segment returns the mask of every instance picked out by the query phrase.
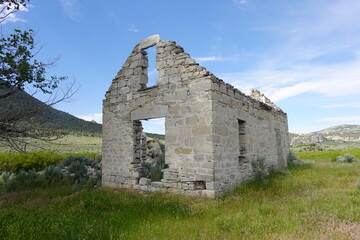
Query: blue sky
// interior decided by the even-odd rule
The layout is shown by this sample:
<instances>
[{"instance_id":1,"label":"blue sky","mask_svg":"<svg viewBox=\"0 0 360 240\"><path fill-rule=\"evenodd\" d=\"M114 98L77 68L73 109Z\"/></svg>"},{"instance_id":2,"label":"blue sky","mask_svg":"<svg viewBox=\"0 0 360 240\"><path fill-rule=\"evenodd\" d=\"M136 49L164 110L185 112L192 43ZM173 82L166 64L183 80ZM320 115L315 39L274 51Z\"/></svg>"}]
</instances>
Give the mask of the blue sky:
<instances>
[{"instance_id":1,"label":"blue sky","mask_svg":"<svg viewBox=\"0 0 360 240\"><path fill-rule=\"evenodd\" d=\"M4 34L14 27L25 29L30 28L37 30L36 39L41 50L37 57L45 61L60 55L60 60L49 71L49 75L66 75L71 80L75 80L79 89L73 97L71 102L64 102L55 107L61 110L91 120L101 121L102 103L106 90L135 45L142 39L154 34L160 34L163 40L174 40L202 65L217 76L247 94L253 88L258 89L266 95L288 114L290 132L305 133L340 124L360 124L360 0L276 0L272 1L256 0L186 0L182 1L164 0L99 1L83 0L33 0L28 8L22 11L1 26Z\"/></svg>"}]
</instances>

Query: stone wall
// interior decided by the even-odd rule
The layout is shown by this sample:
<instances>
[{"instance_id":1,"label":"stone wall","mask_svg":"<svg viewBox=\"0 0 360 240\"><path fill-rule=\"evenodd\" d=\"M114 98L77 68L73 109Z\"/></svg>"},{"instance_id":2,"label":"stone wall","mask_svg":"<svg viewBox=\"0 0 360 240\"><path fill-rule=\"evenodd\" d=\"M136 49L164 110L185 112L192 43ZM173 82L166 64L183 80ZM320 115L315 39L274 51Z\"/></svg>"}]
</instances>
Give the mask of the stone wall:
<instances>
[{"instance_id":1,"label":"stone wall","mask_svg":"<svg viewBox=\"0 0 360 240\"><path fill-rule=\"evenodd\" d=\"M138 189L144 191L153 191L157 190L209 197L215 197L225 190L232 188L254 174L250 162L258 157L265 157L268 166L286 166L286 158L289 148L287 133L287 115L257 91L251 96L247 96L218 78L195 62L182 48L172 41L161 41L157 34L141 41L133 50L117 75L112 82L103 104L103 186ZM141 163L146 155L141 123L139 120L143 120L165 116L165 160L168 167L163 170L164 175L161 181L153 182L141 176ZM158 71L156 86L147 88L148 79L147 74L148 61L146 48L156 47L156 67Z\"/></svg>"},{"instance_id":2,"label":"stone wall","mask_svg":"<svg viewBox=\"0 0 360 240\"><path fill-rule=\"evenodd\" d=\"M215 172L215 181L212 188L218 192L231 189L254 176L254 174L251 163L259 158L265 158L266 169L275 168L287 167L287 157L289 150L289 146L287 116L278 107L269 105L265 101L271 101L266 98L262 100L255 95L247 96L232 86L215 77L213 79L212 97L213 101L213 120L214 136L213 140L214 148L214 159L216 159L214 168Z\"/></svg>"}]
</instances>

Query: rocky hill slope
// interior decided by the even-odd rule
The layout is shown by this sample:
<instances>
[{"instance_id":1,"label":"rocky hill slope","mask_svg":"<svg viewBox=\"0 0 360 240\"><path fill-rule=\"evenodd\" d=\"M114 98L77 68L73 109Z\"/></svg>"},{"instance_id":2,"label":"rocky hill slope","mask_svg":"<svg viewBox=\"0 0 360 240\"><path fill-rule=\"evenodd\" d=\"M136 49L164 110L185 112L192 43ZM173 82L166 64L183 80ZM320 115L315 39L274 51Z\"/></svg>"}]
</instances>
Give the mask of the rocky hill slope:
<instances>
[{"instance_id":1,"label":"rocky hill slope","mask_svg":"<svg viewBox=\"0 0 360 240\"><path fill-rule=\"evenodd\" d=\"M360 125L338 125L318 131L307 134L290 134L291 142L291 146L296 146L302 144L327 143L347 143L360 142Z\"/></svg>"}]
</instances>

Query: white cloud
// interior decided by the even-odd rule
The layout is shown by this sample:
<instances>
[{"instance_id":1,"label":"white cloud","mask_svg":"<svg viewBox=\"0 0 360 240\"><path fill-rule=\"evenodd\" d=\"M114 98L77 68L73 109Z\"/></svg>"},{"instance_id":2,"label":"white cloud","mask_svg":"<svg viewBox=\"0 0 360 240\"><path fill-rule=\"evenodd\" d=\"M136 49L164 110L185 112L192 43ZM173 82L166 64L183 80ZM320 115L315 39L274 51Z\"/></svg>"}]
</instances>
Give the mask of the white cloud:
<instances>
[{"instance_id":1,"label":"white cloud","mask_svg":"<svg viewBox=\"0 0 360 240\"><path fill-rule=\"evenodd\" d=\"M360 121L360 115L358 116L352 116L334 117L323 118L316 120L319 122L323 122L340 123L357 123L357 125Z\"/></svg>"},{"instance_id":2,"label":"white cloud","mask_svg":"<svg viewBox=\"0 0 360 240\"><path fill-rule=\"evenodd\" d=\"M136 33L140 31L133 22L130 27L129 26L128 31Z\"/></svg>"},{"instance_id":3,"label":"white cloud","mask_svg":"<svg viewBox=\"0 0 360 240\"><path fill-rule=\"evenodd\" d=\"M344 96L355 94L360 94L360 59L347 63L331 64L327 65L313 66L309 64L295 65L285 70L274 69L262 70L255 70L247 72L223 73L218 76L246 93L244 90L249 90L250 87L258 89L267 95L272 101L279 101L305 93L316 93L327 97ZM241 88L245 86L245 89Z\"/></svg>"},{"instance_id":4,"label":"white cloud","mask_svg":"<svg viewBox=\"0 0 360 240\"><path fill-rule=\"evenodd\" d=\"M158 73L157 69L155 68L152 69L152 70L148 72L148 76L152 76L155 75L155 77Z\"/></svg>"},{"instance_id":5,"label":"white cloud","mask_svg":"<svg viewBox=\"0 0 360 240\"><path fill-rule=\"evenodd\" d=\"M93 120L97 122L98 123L102 123L102 113L94 113L96 114L80 115L75 117L77 117L84 120L88 121L92 121Z\"/></svg>"},{"instance_id":6,"label":"white cloud","mask_svg":"<svg viewBox=\"0 0 360 240\"><path fill-rule=\"evenodd\" d=\"M60 3L62 7L65 14L72 20L78 20L80 16L80 12L79 12L80 7L78 1L79 0L59 0Z\"/></svg>"},{"instance_id":7,"label":"white cloud","mask_svg":"<svg viewBox=\"0 0 360 240\"><path fill-rule=\"evenodd\" d=\"M302 134L302 133L306 134L304 133L309 133L322 130L332 126L333 125L325 125L321 126L307 127L301 127L289 128L289 132L292 133Z\"/></svg>"},{"instance_id":8,"label":"white cloud","mask_svg":"<svg viewBox=\"0 0 360 240\"><path fill-rule=\"evenodd\" d=\"M113 12L108 12L107 15L108 18L112 20L118 20L119 19L118 15Z\"/></svg>"},{"instance_id":9,"label":"white cloud","mask_svg":"<svg viewBox=\"0 0 360 240\"><path fill-rule=\"evenodd\" d=\"M234 4L245 4L249 2L246 0L232 0Z\"/></svg>"},{"instance_id":10,"label":"white cloud","mask_svg":"<svg viewBox=\"0 0 360 240\"><path fill-rule=\"evenodd\" d=\"M202 62L217 61L229 61L233 59L231 58L227 58L214 56L211 56L207 57L194 57L194 61L195 60L198 62Z\"/></svg>"},{"instance_id":11,"label":"white cloud","mask_svg":"<svg viewBox=\"0 0 360 240\"><path fill-rule=\"evenodd\" d=\"M315 93L325 97L347 96L360 94L360 25L353 22L360 22L360 1L354 0L336 0L328 2L322 1L317 4L308 5L304 3L301 9L293 10L289 9L283 14L287 17L287 21L270 21L261 29L256 29L281 38L273 44L269 44L268 50L259 54L251 69L243 72L221 73L217 75L237 87L242 91L248 91L250 87L259 89L273 101L279 101L305 93Z\"/></svg>"},{"instance_id":12,"label":"white cloud","mask_svg":"<svg viewBox=\"0 0 360 240\"><path fill-rule=\"evenodd\" d=\"M19 17L18 18L18 14L14 13L14 8L13 6L8 9L7 8L7 4L0 4L0 19L5 18L4 20L0 21L0 23L5 24L3 23L10 22L26 22L25 20ZM27 12L28 10L29 5L26 6L26 7L20 4L19 9L18 11L23 12ZM16 10L15 12L17 12Z\"/></svg>"},{"instance_id":13,"label":"white cloud","mask_svg":"<svg viewBox=\"0 0 360 240\"><path fill-rule=\"evenodd\" d=\"M334 104L332 104L323 106L322 108L360 108L360 102L352 102L348 103Z\"/></svg>"},{"instance_id":14,"label":"white cloud","mask_svg":"<svg viewBox=\"0 0 360 240\"><path fill-rule=\"evenodd\" d=\"M158 125L165 125L165 119L163 118L158 120L156 119L152 120L152 123Z\"/></svg>"},{"instance_id":15,"label":"white cloud","mask_svg":"<svg viewBox=\"0 0 360 240\"><path fill-rule=\"evenodd\" d=\"M144 120L141 121L145 132L151 133L164 134L165 134L165 118L158 118L154 119Z\"/></svg>"}]
</instances>

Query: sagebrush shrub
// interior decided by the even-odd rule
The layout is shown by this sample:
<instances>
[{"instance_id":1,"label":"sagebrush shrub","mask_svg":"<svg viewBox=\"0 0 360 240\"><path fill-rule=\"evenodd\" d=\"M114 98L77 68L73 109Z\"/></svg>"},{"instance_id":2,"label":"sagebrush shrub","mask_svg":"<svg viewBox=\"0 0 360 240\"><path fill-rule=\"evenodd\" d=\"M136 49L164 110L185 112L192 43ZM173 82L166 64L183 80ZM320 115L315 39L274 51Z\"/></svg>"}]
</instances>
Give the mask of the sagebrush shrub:
<instances>
[{"instance_id":1,"label":"sagebrush shrub","mask_svg":"<svg viewBox=\"0 0 360 240\"><path fill-rule=\"evenodd\" d=\"M261 182L264 183L266 183L266 177L267 173L265 163L265 157L257 157L257 159L252 161L251 164L255 173L255 178Z\"/></svg>"},{"instance_id":2,"label":"sagebrush shrub","mask_svg":"<svg viewBox=\"0 0 360 240\"><path fill-rule=\"evenodd\" d=\"M3 172L0 176L0 192L8 192L17 191L34 188L65 184L73 184L74 191L83 186L95 187L100 186L101 180L101 167L100 162L101 158L91 159L86 156L69 156L61 162L61 164L47 166L44 170L38 172L31 170L26 171L21 169L16 173Z\"/></svg>"},{"instance_id":3,"label":"sagebrush shrub","mask_svg":"<svg viewBox=\"0 0 360 240\"><path fill-rule=\"evenodd\" d=\"M301 159L297 158L293 150L290 150L288 154L288 159L287 157L288 163L288 167L301 167L306 165Z\"/></svg>"},{"instance_id":4,"label":"sagebrush shrub","mask_svg":"<svg viewBox=\"0 0 360 240\"><path fill-rule=\"evenodd\" d=\"M161 155L156 158L156 161L154 166L153 166L148 162L142 162L141 164L142 168L142 172L141 173L143 177L150 178L152 182L153 181L159 181L163 178L163 174L162 169L166 168L165 160L165 156L163 155Z\"/></svg>"},{"instance_id":5,"label":"sagebrush shrub","mask_svg":"<svg viewBox=\"0 0 360 240\"><path fill-rule=\"evenodd\" d=\"M36 172L31 170L27 171L21 170L16 174L4 173L1 175L2 181L0 185L1 192L10 192L17 191L34 188L35 187L41 187L46 185L45 179L43 174L39 172Z\"/></svg>"},{"instance_id":6,"label":"sagebrush shrub","mask_svg":"<svg viewBox=\"0 0 360 240\"><path fill-rule=\"evenodd\" d=\"M142 163L141 161L142 171L141 169L141 174L143 177L150 178L151 176L151 164L148 162L143 161Z\"/></svg>"},{"instance_id":7,"label":"sagebrush shrub","mask_svg":"<svg viewBox=\"0 0 360 240\"><path fill-rule=\"evenodd\" d=\"M51 165L47 167L46 167L44 171L44 177L47 183L51 184L49 185L57 184L61 183L63 181L64 177L64 176L61 171L61 168L57 165Z\"/></svg>"},{"instance_id":8,"label":"sagebrush shrub","mask_svg":"<svg viewBox=\"0 0 360 240\"><path fill-rule=\"evenodd\" d=\"M350 163L354 162L355 158L355 156L351 154L345 153L347 154L341 155L343 156L338 156L336 157L336 161L340 163Z\"/></svg>"},{"instance_id":9,"label":"sagebrush shrub","mask_svg":"<svg viewBox=\"0 0 360 240\"><path fill-rule=\"evenodd\" d=\"M291 165L293 164L296 159L297 161L297 158L293 150L290 150L288 154L287 161L288 159L288 164Z\"/></svg>"},{"instance_id":10,"label":"sagebrush shrub","mask_svg":"<svg viewBox=\"0 0 360 240\"><path fill-rule=\"evenodd\" d=\"M74 185L74 189L77 190L81 186L86 186L93 187L100 186L101 180L101 166L99 161L95 159L92 159L86 156L70 156L61 162L60 167L65 170L66 177L70 178L71 181Z\"/></svg>"}]
</instances>

